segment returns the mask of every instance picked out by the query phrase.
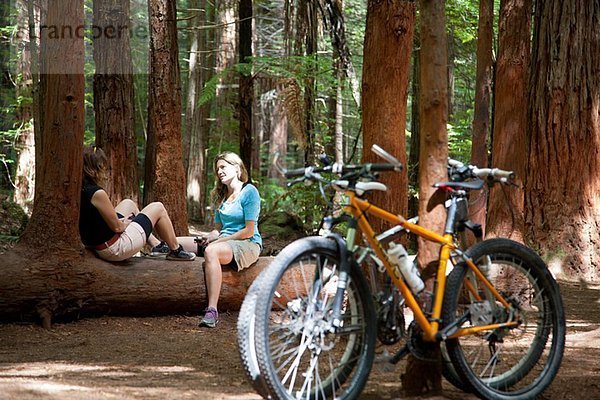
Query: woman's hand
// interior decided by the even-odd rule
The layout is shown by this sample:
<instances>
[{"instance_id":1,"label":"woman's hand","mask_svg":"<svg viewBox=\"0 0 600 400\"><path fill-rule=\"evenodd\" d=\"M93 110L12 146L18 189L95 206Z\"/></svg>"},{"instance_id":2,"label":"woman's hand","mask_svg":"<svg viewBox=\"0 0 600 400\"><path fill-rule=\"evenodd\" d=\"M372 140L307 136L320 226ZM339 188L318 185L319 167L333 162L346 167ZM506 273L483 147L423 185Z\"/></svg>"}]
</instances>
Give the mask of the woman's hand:
<instances>
[{"instance_id":1,"label":"woman's hand","mask_svg":"<svg viewBox=\"0 0 600 400\"><path fill-rule=\"evenodd\" d=\"M208 243L212 242L218 239L219 235L219 231L217 230L213 230L206 235L205 238L207 242Z\"/></svg>"}]
</instances>

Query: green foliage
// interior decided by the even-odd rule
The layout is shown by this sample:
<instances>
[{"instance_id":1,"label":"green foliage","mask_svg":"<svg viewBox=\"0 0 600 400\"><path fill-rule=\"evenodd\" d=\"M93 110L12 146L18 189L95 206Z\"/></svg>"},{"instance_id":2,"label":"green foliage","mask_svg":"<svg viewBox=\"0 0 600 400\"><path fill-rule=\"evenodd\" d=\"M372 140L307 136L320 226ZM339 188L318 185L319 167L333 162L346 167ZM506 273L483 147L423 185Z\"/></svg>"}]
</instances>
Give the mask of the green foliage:
<instances>
[{"instance_id":1,"label":"green foliage","mask_svg":"<svg viewBox=\"0 0 600 400\"><path fill-rule=\"evenodd\" d=\"M261 216L266 217L284 211L297 217L304 225L305 232L313 232L318 226L323 215L323 211L326 207L326 203L321 196L317 185L306 186L301 184L296 185L290 188L282 187L278 180L267 178L262 178L258 185L261 198Z\"/></svg>"},{"instance_id":2,"label":"green foliage","mask_svg":"<svg viewBox=\"0 0 600 400\"><path fill-rule=\"evenodd\" d=\"M471 130L473 116L472 110L468 110L460 115L456 115L454 119L455 125L448 124L447 127L448 134L449 156L456 159L467 162L470 158L472 141L472 135Z\"/></svg>"}]
</instances>

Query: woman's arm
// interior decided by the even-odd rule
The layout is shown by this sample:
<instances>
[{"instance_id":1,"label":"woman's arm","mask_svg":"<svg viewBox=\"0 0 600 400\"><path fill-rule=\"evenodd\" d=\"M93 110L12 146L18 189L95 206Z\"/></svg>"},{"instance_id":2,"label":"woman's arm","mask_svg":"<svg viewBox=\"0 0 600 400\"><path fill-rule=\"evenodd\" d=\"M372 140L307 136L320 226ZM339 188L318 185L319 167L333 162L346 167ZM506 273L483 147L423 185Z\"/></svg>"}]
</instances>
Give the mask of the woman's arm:
<instances>
[{"instance_id":1,"label":"woman's arm","mask_svg":"<svg viewBox=\"0 0 600 400\"><path fill-rule=\"evenodd\" d=\"M247 220L245 222L245 227L231 235L227 236L221 237L214 241L215 243L220 242L231 240L242 240L251 238L254 234L256 222L257 221Z\"/></svg>"},{"instance_id":2,"label":"woman's arm","mask_svg":"<svg viewBox=\"0 0 600 400\"><path fill-rule=\"evenodd\" d=\"M104 190L100 189L95 192L92 197L91 200L92 205L97 209L104 220L108 226L113 232L118 233L122 233L131 221L129 220L125 221L121 221L117 216L116 212L107 194Z\"/></svg>"}]
</instances>

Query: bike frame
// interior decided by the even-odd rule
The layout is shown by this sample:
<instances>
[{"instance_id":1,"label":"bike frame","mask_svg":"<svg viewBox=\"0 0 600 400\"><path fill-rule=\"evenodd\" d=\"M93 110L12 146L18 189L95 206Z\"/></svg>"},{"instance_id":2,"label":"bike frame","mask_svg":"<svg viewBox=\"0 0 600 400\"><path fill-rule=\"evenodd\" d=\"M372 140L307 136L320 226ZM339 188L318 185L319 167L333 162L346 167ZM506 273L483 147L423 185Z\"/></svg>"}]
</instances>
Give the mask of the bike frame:
<instances>
[{"instance_id":1,"label":"bike frame","mask_svg":"<svg viewBox=\"0 0 600 400\"><path fill-rule=\"evenodd\" d=\"M464 257L463 252L454 245L453 234L453 222L456 211L456 202L452 203L448 209L445 233L441 235L408 221L401 216L393 214L373 205L366 200L358 198L354 191L345 191L349 201L343 210L353 217L357 224L349 226L346 239L349 252L353 252L355 248L357 228L365 235L367 241L378 257L383 263L389 276L404 298L407 305L413 312L415 319L423 331L423 339L432 342L455 338L483 331L518 326L518 321L475 326L467 328L459 328L455 326L446 327L440 330L441 315L446 284L446 267L451 258L451 252L455 251L466 263L477 279L488 291L494 299L505 307L510 309L511 305L493 286L471 259ZM366 215L371 215L375 217L401 226L408 231L427 240L441 245L439 260L436 276L434 292L434 301L431 317L428 319L415 297L403 279L398 268L391 264L381 244L377 239L375 231L367 220ZM474 284L468 281L465 285L475 299L482 300Z\"/></svg>"}]
</instances>

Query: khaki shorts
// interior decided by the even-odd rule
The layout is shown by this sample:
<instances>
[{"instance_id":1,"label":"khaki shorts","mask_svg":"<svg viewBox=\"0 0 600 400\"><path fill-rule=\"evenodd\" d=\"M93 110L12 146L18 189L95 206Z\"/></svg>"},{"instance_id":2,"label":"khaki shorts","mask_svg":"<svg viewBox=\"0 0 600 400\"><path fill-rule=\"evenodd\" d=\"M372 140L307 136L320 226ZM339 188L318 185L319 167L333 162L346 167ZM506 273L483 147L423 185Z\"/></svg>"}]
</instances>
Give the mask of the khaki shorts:
<instances>
[{"instance_id":1,"label":"khaki shorts","mask_svg":"<svg viewBox=\"0 0 600 400\"><path fill-rule=\"evenodd\" d=\"M233 263L230 264L235 270L240 271L249 267L257 261L259 257L261 249L259 245L249 240L231 240L224 242L229 245L232 249L234 260L237 265L232 265Z\"/></svg>"},{"instance_id":2,"label":"khaki shorts","mask_svg":"<svg viewBox=\"0 0 600 400\"><path fill-rule=\"evenodd\" d=\"M96 251L99 257L108 261L123 261L133 256L139 252L146 243L146 233L141 225L134 221L130 223L117 241L105 249Z\"/></svg>"}]
</instances>

